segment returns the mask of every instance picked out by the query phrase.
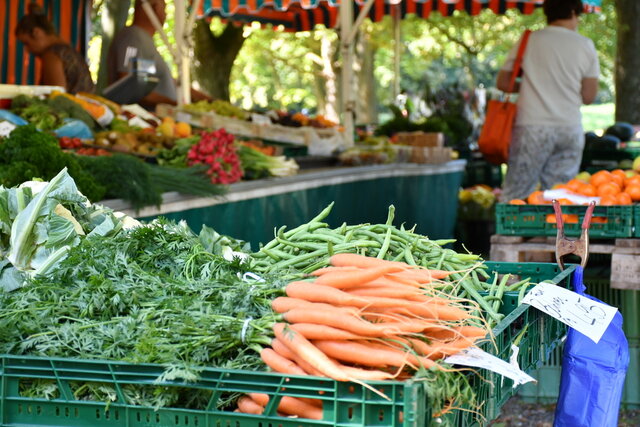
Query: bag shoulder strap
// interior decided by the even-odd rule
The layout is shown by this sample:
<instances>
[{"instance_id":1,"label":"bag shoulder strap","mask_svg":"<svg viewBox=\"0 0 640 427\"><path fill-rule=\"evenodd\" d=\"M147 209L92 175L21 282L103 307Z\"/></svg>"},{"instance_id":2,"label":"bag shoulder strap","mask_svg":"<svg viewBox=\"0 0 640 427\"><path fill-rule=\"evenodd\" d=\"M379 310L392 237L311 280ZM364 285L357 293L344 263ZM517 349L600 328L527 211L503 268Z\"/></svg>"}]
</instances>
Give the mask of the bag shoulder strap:
<instances>
[{"instance_id":1,"label":"bag shoulder strap","mask_svg":"<svg viewBox=\"0 0 640 427\"><path fill-rule=\"evenodd\" d=\"M521 68L523 58L531 31L527 29L524 33L517 53L509 83L509 93L512 93L515 87L515 82Z\"/></svg>"}]
</instances>

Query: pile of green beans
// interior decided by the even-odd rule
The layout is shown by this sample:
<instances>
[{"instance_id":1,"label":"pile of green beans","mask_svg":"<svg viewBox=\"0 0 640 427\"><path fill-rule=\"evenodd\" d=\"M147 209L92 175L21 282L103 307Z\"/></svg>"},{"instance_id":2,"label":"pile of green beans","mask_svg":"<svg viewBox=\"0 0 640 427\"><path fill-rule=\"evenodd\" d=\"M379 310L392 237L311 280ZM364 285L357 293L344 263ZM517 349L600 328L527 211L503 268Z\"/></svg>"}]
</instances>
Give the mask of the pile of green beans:
<instances>
[{"instance_id":1,"label":"pile of green beans","mask_svg":"<svg viewBox=\"0 0 640 427\"><path fill-rule=\"evenodd\" d=\"M494 285L495 290L488 299L484 294L490 289L486 281L490 277L480 257L474 254L458 253L453 250L443 247L455 240L432 240L409 229L393 226L394 207L390 205L387 221L383 224L370 224L348 225L344 222L340 227L332 228L323 221L329 214L333 206L333 202L309 222L290 230L283 227L276 231L274 239L267 243L258 251L252 254L253 270L257 273L309 273L317 269L328 265L330 256L336 253L353 253L435 269L439 269L453 272L439 289L455 297L475 299L489 318L497 323L504 316L499 313L501 297L507 286L506 279Z\"/></svg>"}]
</instances>

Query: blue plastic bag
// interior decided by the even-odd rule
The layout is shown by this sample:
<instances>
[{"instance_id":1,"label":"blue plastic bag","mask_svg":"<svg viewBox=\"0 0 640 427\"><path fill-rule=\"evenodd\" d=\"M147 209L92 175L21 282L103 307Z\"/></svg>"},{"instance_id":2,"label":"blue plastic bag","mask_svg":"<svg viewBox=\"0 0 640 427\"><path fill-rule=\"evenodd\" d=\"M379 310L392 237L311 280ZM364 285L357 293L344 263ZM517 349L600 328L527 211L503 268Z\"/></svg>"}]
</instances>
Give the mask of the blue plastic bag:
<instances>
[{"instance_id":1,"label":"blue plastic bag","mask_svg":"<svg viewBox=\"0 0 640 427\"><path fill-rule=\"evenodd\" d=\"M22 126L28 124L28 122L24 119L14 114L7 110L0 109L0 121L7 121L17 126Z\"/></svg>"},{"instance_id":2,"label":"blue plastic bag","mask_svg":"<svg viewBox=\"0 0 640 427\"><path fill-rule=\"evenodd\" d=\"M598 343L571 328L568 333L563 355L561 381L558 401L555 413L554 427L617 427L620 405L629 359L628 343L622 328L623 317L617 311L611 323ZM586 288L583 283L583 270L579 267L576 271L574 277L575 292L592 300L601 302L600 300L584 293Z\"/></svg>"},{"instance_id":3,"label":"blue plastic bag","mask_svg":"<svg viewBox=\"0 0 640 427\"><path fill-rule=\"evenodd\" d=\"M86 139L93 139L93 134L90 128L86 124L86 123L80 120L68 118L64 120L64 124L55 130L54 129L54 134L59 137L64 137Z\"/></svg>"}]
</instances>

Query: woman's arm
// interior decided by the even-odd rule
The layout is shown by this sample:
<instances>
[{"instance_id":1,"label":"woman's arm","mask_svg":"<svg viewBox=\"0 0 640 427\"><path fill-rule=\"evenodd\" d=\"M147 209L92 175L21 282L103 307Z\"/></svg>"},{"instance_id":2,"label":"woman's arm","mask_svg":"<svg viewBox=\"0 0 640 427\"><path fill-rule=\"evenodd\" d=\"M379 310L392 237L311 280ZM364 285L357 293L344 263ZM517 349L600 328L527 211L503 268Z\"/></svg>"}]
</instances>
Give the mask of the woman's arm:
<instances>
[{"instance_id":1,"label":"woman's arm","mask_svg":"<svg viewBox=\"0 0 640 427\"><path fill-rule=\"evenodd\" d=\"M584 104L591 104L595 99L597 94L598 88L598 78L583 78L581 84L581 94L582 100Z\"/></svg>"},{"instance_id":2,"label":"woman's arm","mask_svg":"<svg viewBox=\"0 0 640 427\"><path fill-rule=\"evenodd\" d=\"M46 52L41 56L42 66L42 71L40 85L60 86L66 88L67 83L62 62L58 56L52 52Z\"/></svg>"}]
</instances>

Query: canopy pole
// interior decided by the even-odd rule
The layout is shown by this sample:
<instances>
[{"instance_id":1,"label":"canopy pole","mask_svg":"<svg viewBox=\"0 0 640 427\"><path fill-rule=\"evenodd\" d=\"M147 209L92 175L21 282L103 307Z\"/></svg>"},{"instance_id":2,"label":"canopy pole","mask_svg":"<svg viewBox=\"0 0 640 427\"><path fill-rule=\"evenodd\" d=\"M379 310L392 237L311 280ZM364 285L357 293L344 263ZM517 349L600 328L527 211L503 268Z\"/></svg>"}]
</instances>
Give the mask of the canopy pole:
<instances>
[{"instance_id":1,"label":"canopy pole","mask_svg":"<svg viewBox=\"0 0 640 427\"><path fill-rule=\"evenodd\" d=\"M394 45L394 76L393 99L395 100L400 94L400 78L401 80L400 62L402 42L400 15L400 4L396 4L391 7L393 7L392 17L393 23Z\"/></svg>"},{"instance_id":2,"label":"canopy pole","mask_svg":"<svg viewBox=\"0 0 640 427\"><path fill-rule=\"evenodd\" d=\"M340 1L340 35L342 66L341 69L342 95L341 100L342 120L345 136L345 145L348 147L352 146L354 141L354 117L355 103L353 97L353 66L354 46L350 39L351 29L353 22L353 2L350 0L345 1Z\"/></svg>"}]
</instances>

